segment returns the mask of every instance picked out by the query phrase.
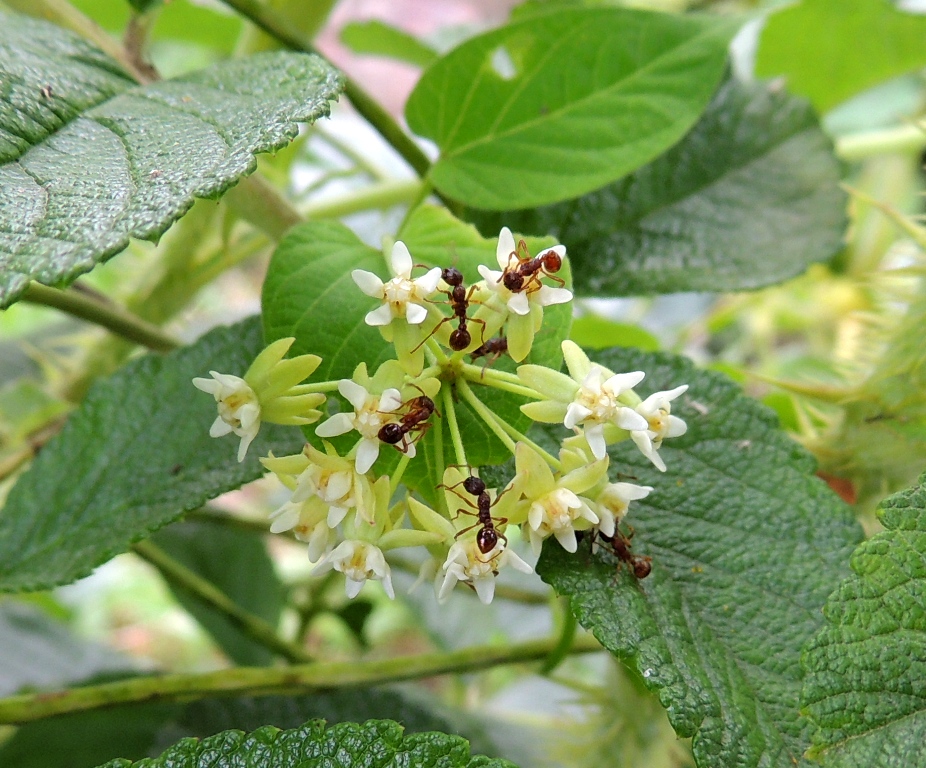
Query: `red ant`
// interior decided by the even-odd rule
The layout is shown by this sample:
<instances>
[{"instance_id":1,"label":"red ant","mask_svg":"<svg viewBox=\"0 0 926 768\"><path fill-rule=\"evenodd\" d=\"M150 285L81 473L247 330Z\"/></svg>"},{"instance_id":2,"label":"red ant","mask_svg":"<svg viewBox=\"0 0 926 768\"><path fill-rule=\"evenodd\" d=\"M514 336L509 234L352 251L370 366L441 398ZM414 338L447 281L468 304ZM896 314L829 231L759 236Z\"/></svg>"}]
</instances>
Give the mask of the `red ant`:
<instances>
[{"instance_id":1,"label":"red ant","mask_svg":"<svg viewBox=\"0 0 926 768\"><path fill-rule=\"evenodd\" d=\"M461 508L457 509L457 517L460 513L476 517L478 521L472 525L457 532L455 539L480 525L481 527L476 536L477 546L482 554L487 555L497 546L499 540L504 541L506 548L508 543L507 537L496 529L496 524L503 525L509 522L507 518L494 519L491 514L491 507L500 499L500 494L493 502L482 479L472 475L452 486L438 485L452 492L478 512L472 512ZM477 498L476 504L455 490L461 484L466 491Z\"/></svg>"},{"instance_id":2,"label":"red ant","mask_svg":"<svg viewBox=\"0 0 926 768\"><path fill-rule=\"evenodd\" d=\"M633 536L633 530L626 538L619 530L615 530L614 536L608 536L599 531L597 535L599 539L607 542L612 553L621 561L618 566L626 563L633 574L638 579L646 578L651 572L651 563L652 559L648 556L635 555L631 551L630 541Z\"/></svg>"},{"instance_id":3,"label":"red ant","mask_svg":"<svg viewBox=\"0 0 926 768\"><path fill-rule=\"evenodd\" d=\"M516 250L509 255L509 265L504 270L500 279L506 288L514 294L526 289L531 292L541 289L540 275L545 275L555 281L561 286L565 286L565 281L551 273L558 272L562 266L562 257L553 249L548 250L535 257L531 257L525 241L520 239ZM510 265L511 257L515 257L518 261L514 267Z\"/></svg>"},{"instance_id":4,"label":"red ant","mask_svg":"<svg viewBox=\"0 0 926 768\"><path fill-rule=\"evenodd\" d=\"M473 285L468 292L463 284L463 275L456 267L450 267L442 269L442 279L451 287L451 291L442 291L449 299L452 315L441 320L422 342L417 345L412 351L416 351L447 322L458 321L458 327L450 334L449 341L450 348L455 351L462 351L471 344L472 338L467 326L467 322L474 322L482 325L483 339L486 325L484 320L468 317L467 312L471 301L471 297L477 286Z\"/></svg>"},{"instance_id":5,"label":"red ant","mask_svg":"<svg viewBox=\"0 0 926 768\"><path fill-rule=\"evenodd\" d=\"M382 442L393 445L403 453L407 453L409 448L416 440L420 439L431 425L428 420L436 410L435 402L429 397L423 394L407 401L402 405L408 409L400 418L399 422L391 422L384 425L378 430L378 437ZM410 443L407 435L415 429L418 433Z\"/></svg>"}]
</instances>

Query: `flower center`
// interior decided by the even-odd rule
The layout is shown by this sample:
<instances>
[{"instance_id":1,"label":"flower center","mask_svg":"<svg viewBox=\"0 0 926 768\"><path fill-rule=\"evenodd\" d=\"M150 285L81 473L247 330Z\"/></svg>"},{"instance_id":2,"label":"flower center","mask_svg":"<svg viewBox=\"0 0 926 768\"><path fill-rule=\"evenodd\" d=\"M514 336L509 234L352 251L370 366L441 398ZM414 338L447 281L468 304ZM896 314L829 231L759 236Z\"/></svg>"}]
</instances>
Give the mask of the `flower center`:
<instances>
[{"instance_id":1,"label":"flower center","mask_svg":"<svg viewBox=\"0 0 926 768\"><path fill-rule=\"evenodd\" d=\"M362 436L368 439L377 439L379 430L388 419L379 410L380 398L379 397L369 398L361 410L357 412L354 420L355 428Z\"/></svg>"},{"instance_id":2,"label":"flower center","mask_svg":"<svg viewBox=\"0 0 926 768\"><path fill-rule=\"evenodd\" d=\"M415 284L407 278L401 277L396 277L384 284L384 299L391 307L394 314L399 315L404 314L405 305L415 297L416 289Z\"/></svg>"}]
</instances>

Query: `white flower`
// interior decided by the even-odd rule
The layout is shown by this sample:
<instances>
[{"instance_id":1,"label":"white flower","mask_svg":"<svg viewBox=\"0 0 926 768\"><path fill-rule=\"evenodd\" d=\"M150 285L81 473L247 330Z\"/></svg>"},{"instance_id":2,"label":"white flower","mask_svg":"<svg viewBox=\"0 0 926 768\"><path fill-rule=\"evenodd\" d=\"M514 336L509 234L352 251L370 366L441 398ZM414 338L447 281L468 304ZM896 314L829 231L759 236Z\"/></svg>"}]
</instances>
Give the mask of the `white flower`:
<instances>
[{"instance_id":1,"label":"white flower","mask_svg":"<svg viewBox=\"0 0 926 768\"><path fill-rule=\"evenodd\" d=\"M665 464L658 452L664 439L683 435L687 430L687 424L680 418L670 415L671 407L670 402L686 391L689 386L683 385L670 390L653 393L638 405L634 410L647 421L647 428L631 431L631 438L644 455L661 471L666 472Z\"/></svg>"},{"instance_id":2,"label":"white flower","mask_svg":"<svg viewBox=\"0 0 926 768\"><path fill-rule=\"evenodd\" d=\"M574 296L568 289L543 285L537 280L532 280L521 290L513 292L505 286L503 278L504 270L516 267L519 260L513 234L505 226L500 232L497 248L497 261L502 271L491 270L486 265L479 265L478 269L489 289L495 293L496 306L488 308L487 312L477 316L492 325L498 320L491 317L492 309L496 315L499 310L509 313L507 334L509 355L519 363L530 351L534 336L543 322L543 307L570 302ZM545 250L556 252L562 259L567 251L564 246L558 245Z\"/></svg>"},{"instance_id":3,"label":"white flower","mask_svg":"<svg viewBox=\"0 0 926 768\"><path fill-rule=\"evenodd\" d=\"M572 553L577 551L578 543L574 531L599 524L599 518L580 495L607 479L608 458L575 469L560 477L555 477L541 456L524 443L518 443L515 450L516 472L522 483L522 492L529 505L527 520L531 545L534 552L539 554L543 540L552 534L565 550Z\"/></svg>"},{"instance_id":4,"label":"white flower","mask_svg":"<svg viewBox=\"0 0 926 768\"><path fill-rule=\"evenodd\" d=\"M259 432L261 409L257 394L243 378L210 370L212 379L202 378L195 378L191 381L198 389L213 395L218 405L218 416L211 426L209 433L211 437L219 437L232 432L241 438L237 456L239 462L243 461L249 446Z\"/></svg>"},{"instance_id":5,"label":"white flower","mask_svg":"<svg viewBox=\"0 0 926 768\"><path fill-rule=\"evenodd\" d=\"M308 556L310 561L317 561L332 543L335 537L335 530L327 525L325 507L302 502L296 503L291 500L286 502L279 508L269 515L272 522L270 529L271 533L279 533L292 530L297 539L308 543Z\"/></svg>"},{"instance_id":6,"label":"white flower","mask_svg":"<svg viewBox=\"0 0 926 768\"><path fill-rule=\"evenodd\" d=\"M514 292L505 287L502 277L505 270L516 267L518 263L517 247L511 230L507 227L503 227L500 233L497 246L497 262L502 271L494 271L483 265L477 267L489 288L499 294L510 311L516 315L523 316L529 314L533 303L543 306L547 306L569 302L574 298L570 290L563 288L556 288L532 282L529 288ZM562 258L567 253L564 245L556 245L543 251L554 251Z\"/></svg>"},{"instance_id":7,"label":"white flower","mask_svg":"<svg viewBox=\"0 0 926 768\"><path fill-rule=\"evenodd\" d=\"M393 247L390 259L391 272L395 276L385 283L374 273L358 269L353 270L351 274L353 280L364 293L383 302L381 306L366 315L365 322L371 326L384 326L390 324L394 318L403 318L411 325L419 325L427 318L427 309L421 304L437 290L442 270L438 266L430 270L423 276L415 279L410 278L414 262L404 242L398 241Z\"/></svg>"},{"instance_id":8,"label":"white flower","mask_svg":"<svg viewBox=\"0 0 926 768\"><path fill-rule=\"evenodd\" d=\"M594 500L594 507L599 518L599 528L604 535L613 536L617 525L626 515L631 501L639 500L646 497L653 491L653 487L620 482L607 484Z\"/></svg>"},{"instance_id":9,"label":"white flower","mask_svg":"<svg viewBox=\"0 0 926 768\"><path fill-rule=\"evenodd\" d=\"M589 359L582 349L572 341L566 340L561 344L569 375L537 365L520 366L517 373L523 382L548 399L520 406L522 411L535 420L554 423L560 419L569 430L581 426L589 446L596 460L604 458L608 441L606 429L616 428L627 431L647 429L646 418L638 413L625 401L625 397L636 397L631 391L646 375L641 371L616 374Z\"/></svg>"},{"instance_id":10,"label":"white flower","mask_svg":"<svg viewBox=\"0 0 926 768\"><path fill-rule=\"evenodd\" d=\"M438 602L444 602L458 582L470 584L483 604L490 604L494 596L495 586L495 577L502 568L509 566L528 574L533 572L533 568L511 550L500 540L490 552L483 554L479 549L475 536L469 536L463 541L456 541L451 547L442 568L444 576L438 592Z\"/></svg>"},{"instance_id":11,"label":"white flower","mask_svg":"<svg viewBox=\"0 0 926 768\"><path fill-rule=\"evenodd\" d=\"M391 580L391 570L385 559L383 552L379 547L369 542L358 540L349 540L341 543L321 559L313 571L313 575L319 575L333 568L346 576L346 595L351 599L357 596L365 582L369 579L382 581L384 590L389 597L394 599L394 592Z\"/></svg>"},{"instance_id":12,"label":"white flower","mask_svg":"<svg viewBox=\"0 0 926 768\"><path fill-rule=\"evenodd\" d=\"M364 387L350 379L342 379L338 386L339 391L354 407L354 413L342 412L331 417L316 428L316 434L321 437L331 437L343 434L355 429L361 434L362 438L356 453L356 471L363 475L370 469L378 457L381 443L378 434L382 426L389 421L388 414L393 413L402 405L401 395L398 389L392 388L385 389L381 395L373 395ZM414 444L409 444L408 454L414 457Z\"/></svg>"}]
</instances>

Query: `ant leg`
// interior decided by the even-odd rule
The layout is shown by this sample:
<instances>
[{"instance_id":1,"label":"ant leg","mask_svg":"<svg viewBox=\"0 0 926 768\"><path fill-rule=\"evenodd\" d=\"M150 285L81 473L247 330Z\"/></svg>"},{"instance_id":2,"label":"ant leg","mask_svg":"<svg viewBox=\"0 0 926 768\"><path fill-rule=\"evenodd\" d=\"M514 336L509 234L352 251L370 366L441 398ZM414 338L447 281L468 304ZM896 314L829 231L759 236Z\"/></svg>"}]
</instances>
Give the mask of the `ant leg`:
<instances>
[{"instance_id":1,"label":"ant leg","mask_svg":"<svg viewBox=\"0 0 926 768\"><path fill-rule=\"evenodd\" d=\"M486 341L485 338L486 324L484 320L476 318L468 318L468 322L473 323L477 323L481 325L481 345L485 345Z\"/></svg>"},{"instance_id":2,"label":"ant leg","mask_svg":"<svg viewBox=\"0 0 926 768\"><path fill-rule=\"evenodd\" d=\"M478 510L478 505L473 503L472 501L454 489L465 481L461 481L461 482L453 486L447 486L443 484L439 484L436 488L443 488L453 493L466 503L473 508ZM476 514L471 512L470 512L466 514Z\"/></svg>"},{"instance_id":3,"label":"ant leg","mask_svg":"<svg viewBox=\"0 0 926 768\"><path fill-rule=\"evenodd\" d=\"M565 286L565 280L544 270L543 269L543 274L547 277L559 284L560 288Z\"/></svg>"},{"instance_id":4,"label":"ant leg","mask_svg":"<svg viewBox=\"0 0 926 768\"><path fill-rule=\"evenodd\" d=\"M451 321L455 318L451 317L446 317L441 320L429 334L414 348L410 351L414 352L424 345L430 338L436 334L443 324Z\"/></svg>"},{"instance_id":5,"label":"ant leg","mask_svg":"<svg viewBox=\"0 0 926 768\"><path fill-rule=\"evenodd\" d=\"M450 519L455 520L459 518L460 514L464 514L475 517L478 517L478 514L459 508L456 515L455 515ZM482 524L481 522L477 522L472 525L468 527L457 532L454 538L456 538L465 533Z\"/></svg>"}]
</instances>

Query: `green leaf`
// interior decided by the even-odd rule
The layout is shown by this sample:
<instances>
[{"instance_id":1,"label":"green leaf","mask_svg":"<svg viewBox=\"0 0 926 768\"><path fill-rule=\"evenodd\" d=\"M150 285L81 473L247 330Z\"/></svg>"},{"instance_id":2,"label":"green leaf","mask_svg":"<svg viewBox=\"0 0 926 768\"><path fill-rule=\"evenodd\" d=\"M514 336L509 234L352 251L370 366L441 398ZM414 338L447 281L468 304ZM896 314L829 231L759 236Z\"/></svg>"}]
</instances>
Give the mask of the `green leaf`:
<instances>
[{"instance_id":1,"label":"green leaf","mask_svg":"<svg viewBox=\"0 0 926 768\"><path fill-rule=\"evenodd\" d=\"M764 25L756 58L756 72L760 77L785 75L789 90L809 98L822 114L853 95L888 79L926 66L926 16L902 12L889 0L803 0L769 16Z\"/></svg>"},{"instance_id":2,"label":"green leaf","mask_svg":"<svg viewBox=\"0 0 926 768\"><path fill-rule=\"evenodd\" d=\"M676 16L619 8L579 8L537 14L469 40L429 67L406 103L406 117L411 130L436 142L441 154L428 176L440 191L473 207L500 210L546 204L581 195L612 181L653 159L680 139L705 108L725 69L727 44L736 28L729 22L708 17Z\"/></svg>"},{"instance_id":3,"label":"green leaf","mask_svg":"<svg viewBox=\"0 0 926 768\"><path fill-rule=\"evenodd\" d=\"M126 672L133 669L133 662L110 648L78 638L61 622L53 619L38 609L17 601L5 600L0 605L0 648L4 649L0 657L0 696L7 696L22 690L62 687L104 673Z\"/></svg>"},{"instance_id":4,"label":"green leaf","mask_svg":"<svg viewBox=\"0 0 926 768\"><path fill-rule=\"evenodd\" d=\"M402 30L378 20L361 21L347 23L341 30L341 42L356 53L382 56L398 60L420 67L427 67L439 57L436 51L413 36Z\"/></svg>"},{"instance_id":5,"label":"green leaf","mask_svg":"<svg viewBox=\"0 0 926 768\"><path fill-rule=\"evenodd\" d=\"M591 356L614 371L644 370L648 376L637 390L641 396L687 383L691 389L672 403L672 412L687 421L687 434L666 441L661 450L669 472L658 473L629 440L610 449L612 477L656 488L645 500L632 503L628 523L634 527L633 551L652 556L652 575L639 581L604 551L569 556L554 542L545 546L537 571L560 592L570 597L575 616L613 653L639 672L646 687L657 693L678 735L694 737L693 752L699 766L794 768L809 744L809 724L799 717L800 647L821 628L823 602L845 573L845 562L862 534L849 509L814 475L815 460L778 429L774 415L720 374L696 370L688 360L677 356L616 349Z\"/></svg>"},{"instance_id":6,"label":"green leaf","mask_svg":"<svg viewBox=\"0 0 926 768\"><path fill-rule=\"evenodd\" d=\"M155 739L169 717L179 709L177 704L147 703L142 705L122 706L110 709L66 715L28 723L19 728L14 735L0 746L0 765L18 768L93 768L104 761L120 758L140 759L149 754Z\"/></svg>"},{"instance_id":7,"label":"green leaf","mask_svg":"<svg viewBox=\"0 0 926 768\"><path fill-rule=\"evenodd\" d=\"M191 380L214 370L242 376L263 346L257 318L233 326L215 329L194 344L165 356L149 355L133 361L111 377L97 382L60 433L43 448L30 468L10 491L0 519L0 591L33 590L68 583L89 573L96 566L205 501L263 475L258 455L294 453L304 444L297 429L264 425L242 464L236 461L238 438L211 439L207 433L216 416L214 399L194 389Z\"/></svg>"},{"instance_id":8,"label":"green leaf","mask_svg":"<svg viewBox=\"0 0 926 768\"><path fill-rule=\"evenodd\" d=\"M377 687L348 690L338 690L306 696L276 696L203 699L186 706L173 723L165 728L157 740L162 749L183 737L205 738L227 729L250 731L269 724L282 729L298 727L311 719L322 718L329 724L387 718L401 722L408 733L432 731L448 732L468 739L475 750L494 753L496 748L472 717L461 712L449 710L434 699L410 690Z\"/></svg>"},{"instance_id":9,"label":"green leaf","mask_svg":"<svg viewBox=\"0 0 926 768\"><path fill-rule=\"evenodd\" d=\"M923 598L926 581L926 473L913 488L895 494L883 502L877 516L886 529L860 545L850 560L854 574L842 583L830 597L824 609L827 623L806 647L803 662L806 673L802 700L805 712L817 726L812 754L826 766L888 768L926 764L926 704L921 691L926 672L926 615Z\"/></svg>"},{"instance_id":10,"label":"green leaf","mask_svg":"<svg viewBox=\"0 0 926 768\"><path fill-rule=\"evenodd\" d=\"M660 346L658 339L650 333L639 326L612 321L597 315L584 315L573 322L569 338L581 346L594 349L600 349L613 346L631 346L647 351L657 351Z\"/></svg>"},{"instance_id":11,"label":"green leaf","mask_svg":"<svg viewBox=\"0 0 926 768\"><path fill-rule=\"evenodd\" d=\"M279 622L284 602L283 588L262 539L250 533L233 529L217 523L187 521L164 528L153 537L153 542L174 558L233 598L238 605L275 627ZM168 583L178 601L209 633L236 664L248 666L272 664L275 655L265 647L255 642L222 612Z\"/></svg>"},{"instance_id":12,"label":"green leaf","mask_svg":"<svg viewBox=\"0 0 926 768\"><path fill-rule=\"evenodd\" d=\"M394 358L392 346L384 342L378 330L365 324L364 317L377 303L358 289L349 273L358 267L388 278L384 254L362 243L349 229L339 223L319 221L296 226L284 238L273 255L263 289L264 328L267 341L295 335L292 354L313 353L323 358L313 380L333 380L351 377L356 366L364 360L371 374L385 360ZM496 265L496 238L483 239L473 226L458 221L445 209L422 205L410 218L399 235L407 245L416 264L428 266L458 266L468 285L479 279L476 264ZM467 405L459 401L455 408L471 465L496 463L509 458L509 452ZM560 343L568 334L571 308L567 306L546 307L544 326L538 334L528 361L558 367L561 359ZM411 462L402 481L432 499L435 485L440 482L434 451L437 430L431 429L422 439L417 451L423 459ZM477 387L485 402L516 428L526 428L530 422L518 411L522 399L499 390ZM376 469L386 473L397 463L400 453L390 450L381 452ZM444 427L444 457L454 456L448 428ZM547 240L530 239L528 245L536 250L552 243ZM494 364L501 369L515 370L510 360L499 360ZM346 443L332 442L345 448L357 440L355 432ZM314 426L306 433L314 440ZM568 269L560 273L569 280Z\"/></svg>"},{"instance_id":13,"label":"green leaf","mask_svg":"<svg viewBox=\"0 0 926 768\"><path fill-rule=\"evenodd\" d=\"M225 62L181 78L138 86L101 52L73 34L49 23L0 11L0 67L8 87L0 99L0 213L6 224L0 237L0 308L15 302L32 279L48 285L63 285L124 249L131 238L156 239L200 197L217 197L257 166L254 154L282 148L298 134L297 121L311 121L328 113L328 101L340 91L339 75L318 57L294 53L271 53Z\"/></svg>"},{"instance_id":14,"label":"green leaf","mask_svg":"<svg viewBox=\"0 0 926 768\"><path fill-rule=\"evenodd\" d=\"M239 731L227 731L202 740L185 739L157 758L134 764L137 768L292 768L307 768L311 765L335 765L345 768L375 766L379 768L407 766L453 768L465 766L475 768L506 768L513 765L507 761L482 757L471 757L468 744L464 739L435 732L403 735L403 726L391 721L381 720L361 724L345 723L326 728L323 721L312 721L299 728L284 731L268 726L246 734ZM116 760L106 764L105 768L127 768L133 764L125 760Z\"/></svg>"},{"instance_id":15,"label":"green leaf","mask_svg":"<svg viewBox=\"0 0 926 768\"><path fill-rule=\"evenodd\" d=\"M697 290L714 291L750 289L782 281L805 270L813 262L828 259L841 248L846 224L846 195L839 187L840 170L829 139L824 135L811 108L803 101L759 83L747 85L730 80L721 87L701 119L681 142L658 159L624 179L578 199L540 209L500 214L473 214L482 231L493 231L501 222L531 233L551 233L566 245L574 268L576 292L588 295L633 295Z\"/></svg>"}]
</instances>

